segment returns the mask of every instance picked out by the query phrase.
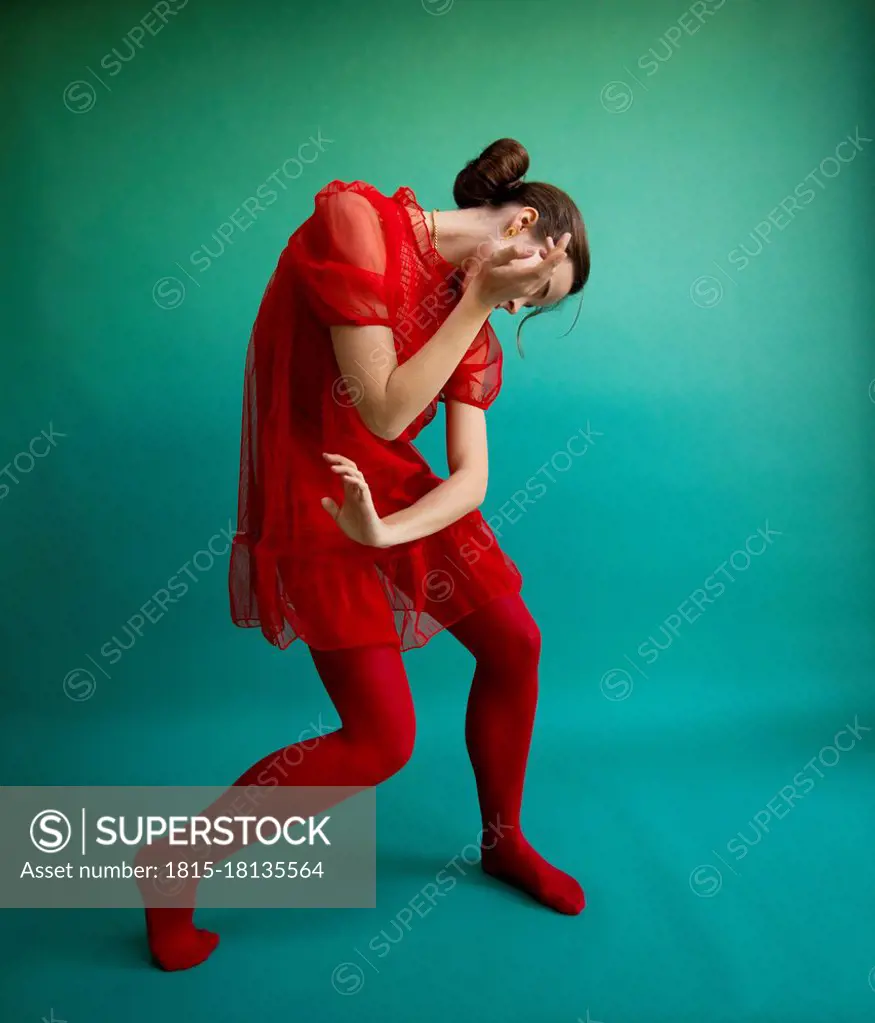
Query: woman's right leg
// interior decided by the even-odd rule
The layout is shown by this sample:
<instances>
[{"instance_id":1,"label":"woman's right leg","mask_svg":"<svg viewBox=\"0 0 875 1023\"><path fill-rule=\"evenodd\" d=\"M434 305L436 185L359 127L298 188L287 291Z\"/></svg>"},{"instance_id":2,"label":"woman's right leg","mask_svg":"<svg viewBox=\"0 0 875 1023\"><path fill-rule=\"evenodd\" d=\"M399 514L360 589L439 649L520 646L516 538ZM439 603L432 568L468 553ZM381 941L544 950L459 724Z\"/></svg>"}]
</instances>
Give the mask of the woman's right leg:
<instances>
[{"instance_id":1,"label":"woman's right leg","mask_svg":"<svg viewBox=\"0 0 875 1023\"><path fill-rule=\"evenodd\" d=\"M415 731L414 707L399 647L369 646L327 651L310 650L315 666L341 721L341 727L334 732L277 751L255 764L236 781L235 785L355 786L368 787L378 784L403 768L412 753ZM290 752L299 750L298 755L291 758Z\"/></svg>"},{"instance_id":2,"label":"woman's right leg","mask_svg":"<svg viewBox=\"0 0 875 1023\"><path fill-rule=\"evenodd\" d=\"M248 769L227 792L200 815L212 820L220 816L236 816L239 812L240 786L336 786L360 788L375 786L401 769L412 754L416 717L399 647L373 646L328 651L310 650L315 666L340 717L341 727L333 733L277 750ZM216 947L218 936L193 926L194 890L192 886L177 901L179 908L146 908L147 930L151 952L157 964L167 970L187 969L204 961ZM223 861L245 847L241 837L232 846L212 847L211 856L214 863ZM146 847L140 862L167 860L166 850ZM307 804L308 813L316 813L333 804L327 792L325 805Z\"/></svg>"}]
</instances>

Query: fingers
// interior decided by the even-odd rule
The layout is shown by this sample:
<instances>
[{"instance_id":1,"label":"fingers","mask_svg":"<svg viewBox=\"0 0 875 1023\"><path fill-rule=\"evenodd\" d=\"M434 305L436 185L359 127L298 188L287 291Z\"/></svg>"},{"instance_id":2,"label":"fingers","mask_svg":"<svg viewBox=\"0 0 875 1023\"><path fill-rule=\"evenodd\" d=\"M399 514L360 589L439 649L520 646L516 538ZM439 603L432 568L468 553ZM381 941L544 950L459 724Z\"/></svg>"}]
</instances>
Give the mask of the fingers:
<instances>
[{"instance_id":1,"label":"fingers","mask_svg":"<svg viewBox=\"0 0 875 1023\"><path fill-rule=\"evenodd\" d=\"M548 236L544 245L539 251L542 256L545 260L549 259L555 262L560 262L566 252L571 239L571 232L565 232L560 238L558 243L555 243L552 237Z\"/></svg>"},{"instance_id":2,"label":"fingers","mask_svg":"<svg viewBox=\"0 0 875 1023\"><path fill-rule=\"evenodd\" d=\"M333 468L343 481L345 493L348 497L361 498L365 498L369 496L369 487L363 475L357 470L352 470L342 466Z\"/></svg>"},{"instance_id":3,"label":"fingers","mask_svg":"<svg viewBox=\"0 0 875 1023\"><path fill-rule=\"evenodd\" d=\"M364 482L364 476L354 463L349 462L345 463L332 465L330 468L333 473L343 476L353 476L359 478Z\"/></svg>"},{"instance_id":4,"label":"fingers","mask_svg":"<svg viewBox=\"0 0 875 1023\"><path fill-rule=\"evenodd\" d=\"M516 243L498 250L491 256L489 261L492 266L503 266L514 260L521 259L525 259L535 254L539 250L534 246L528 245L521 243Z\"/></svg>"},{"instance_id":5,"label":"fingers","mask_svg":"<svg viewBox=\"0 0 875 1023\"><path fill-rule=\"evenodd\" d=\"M369 486L363 474L352 460L339 454L323 452L323 456L331 465L331 471L340 477L343 481L345 498L349 498L362 502L369 507L373 507ZM330 500L326 498L323 502L323 507L326 507L325 501Z\"/></svg>"},{"instance_id":6,"label":"fingers","mask_svg":"<svg viewBox=\"0 0 875 1023\"><path fill-rule=\"evenodd\" d=\"M552 237L547 237L544 248L540 250L542 261L534 268L531 279L532 285L536 288L542 286L544 282L552 277L556 270L565 260L567 253L567 248L571 238L570 233L566 232L560 238L558 243L554 243Z\"/></svg>"},{"instance_id":7,"label":"fingers","mask_svg":"<svg viewBox=\"0 0 875 1023\"><path fill-rule=\"evenodd\" d=\"M551 279L557 269L565 258L563 253L557 246L537 264L523 268L514 273L512 268L507 268L508 278L515 280L525 294L533 294L542 288L545 282Z\"/></svg>"},{"instance_id":8,"label":"fingers","mask_svg":"<svg viewBox=\"0 0 875 1023\"><path fill-rule=\"evenodd\" d=\"M367 483L362 473L354 462L350 459L340 455L331 453L323 453L323 457L331 463L331 471L338 475L343 479L345 484L348 482L357 484L359 488L367 491L368 487Z\"/></svg>"},{"instance_id":9,"label":"fingers","mask_svg":"<svg viewBox=\"0 0 875 1023\"><path fill-rule=\"evenodd\" d=\"M348 484L361 490L367 490L368 486L363 476L360 472L346 469L342 467L338 467L334 469L343 481L345 486Z\"/></svg>"},{"instance_id":10,"label":"fingers","mask_svg":"<svg viewBox=\"0 0 875 1023\"><path fill-rule=\"evenodd\" d=\"M343 465L357 470L356 464L350 459L338 454L323 452L323 456L332 466Z\"/></svg>"},{"instance_id":11,"label":"fingers","mask_svg":"<svg viewBox=\"0 0 875 1023\"><path fill-rule=\"evenodd\" d=\"M337 504L331 499L327 497L323 497L321 500L322 507L336 520L339 514L340 510Z\"/></svg>"},{"instance_id":12,"label":"fingers","mask_svg":"<svg viewBox=\"0 0 875 1023\"><path fill-rule=\"evenodd\" d=\"M570 232L565 232L560 238L559 242L555 246L548 255L548 259L555 259L557 263L562 262L567 253L567 250L571 240L571 236Z\"/></svg>"}]
</instances>

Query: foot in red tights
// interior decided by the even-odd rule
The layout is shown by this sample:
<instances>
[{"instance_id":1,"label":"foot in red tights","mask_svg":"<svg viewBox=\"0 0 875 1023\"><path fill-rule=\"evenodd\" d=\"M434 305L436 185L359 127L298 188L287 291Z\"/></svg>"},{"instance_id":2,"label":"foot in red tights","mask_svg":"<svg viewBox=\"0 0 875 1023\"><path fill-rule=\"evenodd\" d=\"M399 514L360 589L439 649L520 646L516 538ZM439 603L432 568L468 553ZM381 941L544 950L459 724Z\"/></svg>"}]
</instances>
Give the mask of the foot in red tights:
<instances>
[{"instance_id":1,"label":"foot in red tights","mask_svg":"<svg viewBox=\"0 0 875 1023\"><path fill-rule=\"evenodd\" d=\"M519 833L504 836L495 842L492 848L483 847L481 865L485 873L525 892L542 904L560 913L571 915L578 915L585 906L585 896L580 884L571 876L553 866L536 852Z\"/></svg>"},{"instance_id":2,"label":"foot in red tights","mask_svg":"<svg viewBox=\"0 0 875 1023\"><path fill-rule=\"evenodd\" d=\"M585 907L584 893L575 879L546 862L525 840L519 826L524 781L537 700L541 638L539 629L519 594L491 601L449 629L475 657L476 662L466 717L466 741L477 783L484 833L481 864L485 872L527 893L541 903L561 913L576 915ZM486 834L496 835L490 848Z\"/></svg>"},{"instance_id":3,"label":"foot in red tights","mask_svg":"<svg viewBox=\"0 0 875 1023\"><path fill-rule=\"evenodd\" d=\"M147 934L152 959L155 965L166 971L189 969L201 964L212 954L219 942L219 936L213 932L195 927L193 923L193 911L185 909L145 909Z\"/></svg>"},{"instance_id":4,"label":"foot in red tights","mask_svg":"<svg viewBox=\"0 0 875 1023\"><path fill-rule=\"evenodd\" d=\"M303 741L268 755L246 771L227 792L201 814L208 818L237 815L241 787L268 786L262 810L267 813L267 805L289 810L284 816L314 813L331 807L333 796L319 796L321 786L328 792L375 786L399 770L412 753L415 730L415 713L399 649L377 646L329 651L310 651L342 724L341 728L314 741ZM189 969L205 961L218 945L218 935L195 927L193 920L197 882L189 881L181 891L158 890L153 879L138 880L145 904L148 941L154 962L164 970ZM145 847L138 853L135 861L156 871L173 858L185 860L186 854L164 842ZM220 862L247 846L242 838L218 850L214 848L206 858ZM308 789L316 801L302 810L297 793Z\"/></svg>"},{"instance_id":5,"label":"foot in red tights","mask_svg":"<svg viewBox=\"0 0 875 1023\"><path fill-rule=\"evenodd\" d=\"M215 933L195 927L193 920L194 905L195 885L190 883L182 892L174 892L171 901L177 905L167 908L154 906L155 902L160 900L162 892L161 881L155 877L170 857L170 847L160 842L140 849L135 859L136 865L151 869L152 877L139 879L138 883L145 905L147 937L153 963L165 971L183 970L198 966L209 957L218 945L219 937Z\"/></svg>"}]
</instances>

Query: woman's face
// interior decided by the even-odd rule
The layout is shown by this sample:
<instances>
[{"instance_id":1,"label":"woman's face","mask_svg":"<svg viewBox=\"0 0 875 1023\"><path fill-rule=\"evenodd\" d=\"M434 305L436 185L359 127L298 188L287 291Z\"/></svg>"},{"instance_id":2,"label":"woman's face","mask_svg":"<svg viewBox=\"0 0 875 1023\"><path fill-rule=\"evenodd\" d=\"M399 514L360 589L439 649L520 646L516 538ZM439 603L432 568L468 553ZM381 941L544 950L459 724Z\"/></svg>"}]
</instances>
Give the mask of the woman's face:
<instances>
[{"instance_id":1,"label":"woman's face","mask_svg":"<svg viewBox=\"0 0 875 1023\"><path fill-rule=\"evenodd\" d=\"M539 294L534 296L527 296L503 302L497 307L503 309L514 315L521 309L555 304L568 295L573 281L573 264L567 254ZM502 241L500 247L517 244L546 250L545 240L528 228L520 231L514 236ZM539 250L532 256L514 262L521 266L536 265L544 259Z\"/></svg>"}]
</instances>

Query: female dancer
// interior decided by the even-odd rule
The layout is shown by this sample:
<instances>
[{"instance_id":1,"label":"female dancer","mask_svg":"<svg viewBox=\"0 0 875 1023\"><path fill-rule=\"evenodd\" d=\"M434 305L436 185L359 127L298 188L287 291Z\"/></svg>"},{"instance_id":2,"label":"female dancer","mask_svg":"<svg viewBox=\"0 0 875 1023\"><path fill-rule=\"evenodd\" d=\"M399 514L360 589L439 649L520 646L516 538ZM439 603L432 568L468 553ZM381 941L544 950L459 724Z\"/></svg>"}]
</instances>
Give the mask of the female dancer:
<instances>
[{"instance_id":1,"label":"female dancer","mask_svg":"<svg viewBox=\"0 0 875 1023\"><path fill-rule=\"evenodd\" d=\"M247 770L234 785L375 786L398 771L411 756L415 727L414 711L401 655L446 628L473 654L476 663L466 716L466 741L475 776L484 831L502 836L482 850L482 869L561 913L578 914L585 905L581 885L539 856L524 838L518 822L536 703L540 631L520 596L522 578L477 509L487 490L486 412L501 387L502 351L487 318L495 308L538 312L583 289L589 275L589 250L583 219L568 194L548 184L523 181L530 159L518 141L499 139L466 165L454 181L455 210L425 212L408 186L387 197L367 183L332 181L315 196L315 212L292 234L267 287L253 329L246 365L238 524L230 565L231 614L238 626L257 627L280 649L302 638L340 718L341 726L294 756L294 746L274 753ZM193 925L193 891L175 908L147 909L148 934L154 961L164 969L190 968L208 958L219 938ZM436 477L411 441L434 416L439 400L445 402L448 479ZM218 815L222 799L204 815Z\"/></svg>"}]
</instances>

